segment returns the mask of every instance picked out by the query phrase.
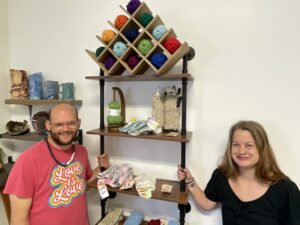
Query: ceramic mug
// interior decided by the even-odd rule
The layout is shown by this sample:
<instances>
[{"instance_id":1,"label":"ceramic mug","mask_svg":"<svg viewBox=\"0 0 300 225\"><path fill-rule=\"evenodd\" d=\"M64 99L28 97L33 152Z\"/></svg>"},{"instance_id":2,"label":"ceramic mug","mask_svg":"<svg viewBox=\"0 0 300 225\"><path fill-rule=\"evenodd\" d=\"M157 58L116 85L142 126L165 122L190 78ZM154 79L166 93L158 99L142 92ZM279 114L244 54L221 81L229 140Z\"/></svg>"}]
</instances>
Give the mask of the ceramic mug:
<instances>
[{"instance_id":1,"label":"ceramic mug","mask_svg":"<svg viewBox=\"0 0 300 225\"><path fill-rule=\"evenodd\" d=\"M48 81L44 81L43 92L43 99L58 99L59 93L59 86L58 81L46 80Z\"/></svg>"},{"instance_id":2,"label":"ceramic mug","mask_svg":"<svg viewBox=\"0 0 300 225\"><path fill-rule=\"evenodd\" d=\"M61 92L60 90L61 95L61 99L66 100L74 100L74 84L73 82L69 82L67 83L63 83L59 86L61 86Z\"/></svg>"},{"instance_id":3,"label":"ceramic mug","mask_svg":"<svg viewBox=\"0 0 300 225\"><path fill-rule=\"evenodd\" d=\"M31 75L29 75L29 93L30 99L41 99L43 98L43 94L42 77L42 73L35 73Z\"/></svg>"}]
</instances>

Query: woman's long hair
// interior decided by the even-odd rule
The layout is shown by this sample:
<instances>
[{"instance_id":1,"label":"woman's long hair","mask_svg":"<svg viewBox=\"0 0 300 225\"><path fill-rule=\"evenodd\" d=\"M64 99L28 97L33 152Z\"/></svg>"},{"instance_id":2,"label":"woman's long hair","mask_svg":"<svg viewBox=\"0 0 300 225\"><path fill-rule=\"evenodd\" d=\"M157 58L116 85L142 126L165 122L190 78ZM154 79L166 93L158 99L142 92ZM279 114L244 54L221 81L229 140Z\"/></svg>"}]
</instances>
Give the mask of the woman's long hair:
<instances>
[{"instance_id":1,"label":"woman's long hair","mask_svg":"<svg viewBox=\"0 0 300 225\"><path fill-rule=\"evenodd\" d=\"M274 154L266 133L264 129L261 125L256 122L252 121L240 121L233 125L230 130L229 135L227 146L223 158L219 167L220 170L226 177L235 179L239 173L238 167L232 159L231 155L231 151L233 135L236 130L245 130L249 132L252 136L255 142L258 152L259 156L259 160L256 166L255 173L256 177L261 181L267 183L274 183L282 179L289 179L280 169L278 165Z\"/></svg>"}]
</instances>

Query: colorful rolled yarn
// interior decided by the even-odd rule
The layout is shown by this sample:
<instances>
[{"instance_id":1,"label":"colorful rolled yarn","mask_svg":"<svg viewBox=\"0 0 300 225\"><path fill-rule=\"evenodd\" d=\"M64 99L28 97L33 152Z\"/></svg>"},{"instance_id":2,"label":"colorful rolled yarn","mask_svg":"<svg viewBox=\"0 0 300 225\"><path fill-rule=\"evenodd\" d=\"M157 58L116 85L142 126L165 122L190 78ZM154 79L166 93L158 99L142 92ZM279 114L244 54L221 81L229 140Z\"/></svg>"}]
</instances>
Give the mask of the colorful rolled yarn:
<instances>
[{"instance_id":1,"label":"colorful rolled yarn","mask_svg":"<svg viewBox=\"0 0 300 225\"><path fill-rule=\"evenodd\" d=\"M125 53L128 48L128 46L124 43L121 41L119 41L115 43L113 47L113 50L116 56L120 57Z\"/></svg>"},{"instance_id":2,"label":"colorful rolled yarn","mask_svg":"<svg viewBox=\"0 0 300 225\"><path fill-rule=\"evenodd\" d=\"M118 15L115 20L114 23L115 27L120 30L126 23L128 21L128 17L124 15Z\"/></svg>"},{"instance_id":3,"label":"colorful rolled yarn","mask_svg":"<svg viewBox=\"0 0 300 225\"><path fill-rule=\"evenodd\" d=\"M151 13L147 12L146 12L144 13L143 13L141 17L139 19L140 24L144 27L145 27L152 21L153 17Z\"/></svg>"},{"instance_id":4,"label":"colorful rolled yarn","mask_svg":"<svg viewBox=\"0 0 300 225\"><path fill-rule=\"evenodd\" d=\"M167 31L167 29L164 25L160 24L162 25L158 25L154 28L152 33L154 37L158 40L162 38Z\"/></svg>"},{"instance_id":5,"label":"colorful rolled yarn","mask_svg":"<svg viewBox=\"0 0 300 225\"><path fill-rule=\"evenodd\" d=\"M127 61L128 65L131 69L135 68L135 66L139 63L141 59L136 55L133 55L129 57Z\"/></svg>"},{"instance_id":6,"label":"colorful rolled yarn","mask_svg":"<svg viewBox=\"0 0 300 225\"><path fill-rule=\"evenodd\" d=\"M162 53L158 52L160 53L156 53L151 56L150 60L153 65L158 69L167 61L167 57Z\"/></svg>"},{"instance_id":7,"label":"colorful rolled yarn","mask_svg":"<svg viewBox=\"0 0 300 225\"><path fill-rule=\"evenodd\" d=\"M96 56L99 57L104 50L105 49L102 45L101 47L97 48L96 52Z\"/></svg>"},{"instance_id":8,"label":"colorful rolled yarn","mask_svg":"<svg viewBox=\"0 0 300 225\"><path fill-rule=\"evenodd\" d=\"M131 14L133 14L136 10L141 4L142 3L138 0L132 0L127 4L126 8L127 6L127 11Z\"/></svg>"},{"instance_id":9,"label":"colorful rolled yarn","mask_svg":"<svg viewBox=\"0 0 300 225\"><path fill-rule=\"evenodd\" d=\"M142 55L145 55L143 56L147 55L147 54L153 47L153 45L151 41L147 39L144 39L140 41L138 45L138 49Z\"/></svg>"},{"instance_id":10,"label":"colorful rolled yarn","mask_svg":"<svg viewBox=\"0 0 300 225\"><path fill-rule=\"evenodd\" d=\"M113 30L109 29L110 30L104 30L102 33L102 41L107 44L111 42L110 41L114 38L116 34Z\"/></svg>"},{"instance_id":11,"label":"colorful rolled yarn","mask_svg":"<svg viewBox=\"0 0 300 225\"><path fill-rule=\"evenodd\" d=\"M127 29L124 31L124 34L129 41L132 42L134 41L139 34L139 32L137 28L135 27L131 27Z\"/></svg>"},{"instance_id":12,"label":"colorful rolled yarn","mask_svg":"<svg viewBox=\"0 0 300 225\"><path fill-rule=\"evenodd\" d=\"M168 38L168 39L164 41L163 46L172 54L176 52L177 50L181 45L180 41L175 37L172 37Z\"/></svg>"},{"instance_id":13,"label":"colorful rolled yarn","mask_svg":"<svg viewBox=\"0 0 300 225\"><path fill-rule=\"evenodd\" d=\"M104 65L107 70L108 70L115 64L116 60L113 56L108 56L104 61Z\"/></svg>"}]
</instances>

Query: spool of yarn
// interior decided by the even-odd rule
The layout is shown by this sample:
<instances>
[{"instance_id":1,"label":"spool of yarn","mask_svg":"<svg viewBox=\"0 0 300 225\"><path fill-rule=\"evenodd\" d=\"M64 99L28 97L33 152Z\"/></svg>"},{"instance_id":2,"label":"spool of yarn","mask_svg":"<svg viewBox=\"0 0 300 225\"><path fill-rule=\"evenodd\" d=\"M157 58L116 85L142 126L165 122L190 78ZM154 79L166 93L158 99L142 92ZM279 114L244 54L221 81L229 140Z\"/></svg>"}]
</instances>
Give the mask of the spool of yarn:
<instances>
[{"instance_id":1,"label":"spool of yarn","mask_svg":"<svg viewBox=\"0 0 300 225\"><path fill-rule=\"evenodd\" d=\"M162 53L160 52L153 54L150 59L151 63L158 69L167 61L167 57Z\"/></svg>"},{"instance_id":2,"label":"spool of yarn","mask_svg":"<svg viewBox=\"0 0 300 225\"><path fill-rule=\"evenodd\" d=\"M141 17L139 19L140 24L144 27L145 27L151 22L153 18L152 14L148 13L150 12L147 12L143 13Z\"/></svg>"},{"instance_id":3,"label":"spool of yarn","mask_svg":"<svg viewBox=\"0 0 300 225\"><path fill-rule=\"evenodd\" d=\"M181 45L180 41L175 37L172 37L168 38L164 41L163 46L172 54L176 52L176 51Z\"/></svg>"},{"instance_id":4,"label":"spool of yarn","mask_svg":"<svg viewBox=\"0 0 300 225\"><path fill-rule=\"evenodd\" d=\"M135 68L135 66L139 63L141 59L136 55L133 55L129 57L127 61L128 65L131 69Z\"/></svg>"},{"instance_id":5,"label":"spool of yarn","mask_svg":"<svg viewBox=\"0 0 300 225\"><path fill-rule=\"evenodd\" d=\"M138 0L132 0L127 4L126 8L127 6L127 11L131 14L133 14L140 5L142 3Z\"/></svg>"},{"instance_id":6,"label":"spool of yarn","mask_svg":"<svg viewBox=\"0 0 300 225\"><path fill-rule=\"evenodd\" d=\"M144 39L140 41L138 45L138 49L141 54L145 56L153 47L153 45L151 41L147 39Z\"/></svg>"},{"instance_id":7,"label":"spool of yarn","mask_svg":"<svg viewBox=\"0 0 300 225\"><path fill-rule=\"evenodd\" d=\"M122 122L121 110L121 106L119 102L117 101L113 101L109 103L109 115L107 117L107 121L109 125L120 125Z\"/></svg>"},{"instance_id":8,"label":"spool of yarn","mask_svg":"<svg viewBox=\"0 0 300 225\"><path fill-rule=\"evenodd\" d=\"M132 42L134 41L139 34L139 32L137 28L135 27L131 27L127 29L124 31L124 34L129 41Z\"/></svg>"},{"instance_id":9,"label":"spool of yarn","mask_svg":"<svg viewBox=\"0 0 300 225\"><path fill-rule=\"evenodd\" d=\"M110 30L104 30L102 33L102 41L107 44L114 38L116 34L113 30L109 29Z\"/></svg>"},{"instance_id":10,"label":"spool of yarn","mask_svg":"<svg viewBox=\"0 0 300 225\"><path fill-rule=\"evenodd\" d=\"M113 47L113 50L116 56L120 57L121 56L125 53L128 48L128 46L124 43L121 41L119 41L115 43Z\"/></svg>"},{"instance_id":11,"label":"spool of yarn","mask_svg":"<svg viewBox=\"0 0 300 225\"><path fill-rule=\"evenodd\" d=\"M104 50L105 49L102 45L101 47L97 48L96 52L96 56L99 57Z\"/></svg>"},{"instance_id":12,"label":"spool of yarn","mask_svg":"<svg viewBox=\"0 0 300 225\"><path fill-rule=\"evenodd\" d=\"M161 25L158 25L154 28L152 33L154 37L158 40L162 38L167 31L167 29L164 25L160 24Z\"/></svg>"},{"instance_id":13,"label":"spool of yarn","mask_svg":"<svg viewBox=\"0 0 300 225\"><path fill-rule=\"evenodd\" d=\"M104 61L104 65L107 70L108 70L113 66L116 61L116 59L112 56L108 56Z\"/></svg>"},{"instance_id":14,"label":"spool of yarn","mask_svg":"<svg viewBox=\"0 0 300 225\"><path fill-rule=\"evenodd\" d=\"M114 23L115 27L120 30L125 24L128 20L128 17L124 15L118 15L115 20Z\"/></svg>"}]
</instances>

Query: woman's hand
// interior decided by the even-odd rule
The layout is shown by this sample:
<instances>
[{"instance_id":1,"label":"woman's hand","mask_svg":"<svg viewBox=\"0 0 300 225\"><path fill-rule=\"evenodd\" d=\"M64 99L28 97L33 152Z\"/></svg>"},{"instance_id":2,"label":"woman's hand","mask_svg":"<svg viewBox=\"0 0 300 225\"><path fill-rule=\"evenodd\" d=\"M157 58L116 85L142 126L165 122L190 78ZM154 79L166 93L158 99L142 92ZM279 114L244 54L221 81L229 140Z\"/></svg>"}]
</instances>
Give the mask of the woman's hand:
<instances>
[{"instance_id":1,"label":"woman's hand","mask_svg":"<svg viewBox=\"0 0 300 225\"><path fill-rule=\"evenodd\" d=\"M177 175L179 180L185 180L186 183L189 183L192 179L193 181L193 177L189 169L187 168L182 168L181 165L178 165Z\"/></svg>"}]
</instances>

